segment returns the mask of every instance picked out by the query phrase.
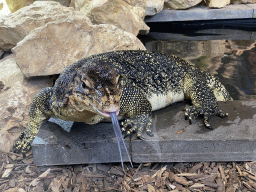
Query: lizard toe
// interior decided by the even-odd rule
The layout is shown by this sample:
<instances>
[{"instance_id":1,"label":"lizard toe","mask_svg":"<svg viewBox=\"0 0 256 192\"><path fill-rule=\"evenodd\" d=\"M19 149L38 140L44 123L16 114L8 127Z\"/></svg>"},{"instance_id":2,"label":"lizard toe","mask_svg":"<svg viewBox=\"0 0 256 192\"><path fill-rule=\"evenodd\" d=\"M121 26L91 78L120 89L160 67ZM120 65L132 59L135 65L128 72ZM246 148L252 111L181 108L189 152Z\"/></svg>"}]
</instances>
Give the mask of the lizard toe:
<instances>
[{"instance_id":1,"label":"lizard toe","mask_svg":"<svg viewBox=\"0 0 256 192\"><path fill-rule=\"evenodd\" d=\"M206 116L204 116L204 123L205 127L211 130L214 129L210 126L209 119L208 115Z\"/></svg>"},{"instance_id":2,"label":"lizard toe","mask_svg":"<svg viewBox=\"0 0 256 192\"><path fill-rule=\"evenodd\" d=\"M146 132L148 136L153 137L154 135L151 130L147 130Z\"/></svg>"},{"instance_id":3,"label":"lizard toe","mask_svg":"<svg viewBox=\"0 0 256 192\"><path fill-rule=\"evenodd\" d=\"M141 140L145 140L145 137L144 137L140 135L141 136L137 136L137 138Z\"/></svg>"},{"instance_id":4,"label":"lizard toe","mask_svg":"<svg viewBox=\"0 0 256 192\"><path fill-rule=\"evenodd\" d=\"M217 113L218 116L223 118L224 117L228 117L228 113L223 112L222 110L218 110Z\"/></svg>"}]
</instances>

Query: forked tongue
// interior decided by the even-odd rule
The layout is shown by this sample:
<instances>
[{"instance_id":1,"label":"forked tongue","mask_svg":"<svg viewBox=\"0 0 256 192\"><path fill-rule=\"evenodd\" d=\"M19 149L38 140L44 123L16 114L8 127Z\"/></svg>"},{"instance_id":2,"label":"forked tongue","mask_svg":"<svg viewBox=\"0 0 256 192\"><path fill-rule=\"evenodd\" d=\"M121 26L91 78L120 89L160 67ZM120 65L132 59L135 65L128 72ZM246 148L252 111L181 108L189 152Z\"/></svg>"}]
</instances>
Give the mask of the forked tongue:
<instances>
[{"instance_id":1,"label":"forked tongue","mask_svg":"<svg viewBox=\"0 0 256 192\"><path fill-rule=\"evenodd\" d=\"M123 145L125 149L125 151L129 159L131 166L132 168L133 166L132 162L131 160L127 149L125 143L123 139L121 130L118 122L117 117L115 112L111 112L108 114L110 114L112 121L113 127L116 137L119 151L121 163L121 164L124 171L124 166L123 161L121 148L120 141L121 140Z\"/></svg>"}]
</instances>

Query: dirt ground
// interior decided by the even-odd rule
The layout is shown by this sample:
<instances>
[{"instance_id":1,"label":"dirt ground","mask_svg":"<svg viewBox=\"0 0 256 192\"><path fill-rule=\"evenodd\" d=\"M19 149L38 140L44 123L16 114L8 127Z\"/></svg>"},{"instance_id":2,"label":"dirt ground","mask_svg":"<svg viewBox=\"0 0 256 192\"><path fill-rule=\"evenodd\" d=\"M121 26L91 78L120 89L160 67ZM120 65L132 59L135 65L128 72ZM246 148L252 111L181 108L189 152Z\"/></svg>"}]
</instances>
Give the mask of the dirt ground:
<instances>
[{"instance_id":1,"label":"dirt ground","mask_svg":"<svg viewBox=\"0 0 256 192\"><path fill-rule=\"evenodd\" d=\"M90 191L95 192L102 191L133 191L164 192L171 191L175 192L182 191L192 191L199 192L203 191L234 192L239 192L256 191L256 178L255 174L256 166L256 162L208 162L186 163L158 163L136 164L132 168L129 163L125 163L125 171L123 171L120 163L110 164L94 164L58 166L48 166L38 167L33 164L32 152L28 153L26 158L19 154L0 152L0 192L22 192L26 191L39 192L47 191L60 192L77 192Z\"/></svg>"}]
</instances>

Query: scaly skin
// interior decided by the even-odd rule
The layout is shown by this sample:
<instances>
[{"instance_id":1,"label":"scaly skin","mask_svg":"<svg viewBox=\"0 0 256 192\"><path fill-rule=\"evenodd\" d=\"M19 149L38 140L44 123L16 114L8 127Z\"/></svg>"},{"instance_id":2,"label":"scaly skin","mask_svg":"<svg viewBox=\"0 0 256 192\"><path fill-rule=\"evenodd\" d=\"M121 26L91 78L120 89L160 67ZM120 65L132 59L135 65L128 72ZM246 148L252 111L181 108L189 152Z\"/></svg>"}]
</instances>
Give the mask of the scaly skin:
<instances>
[{"instance_id":1,"label":"scaly skin","mask_svg":"<svg viewBox=\"0 0 256 192\"><path fill-rule=\"evenodd\" d=\"M54 115L53 114L50 108L50 103L49 101L52 95L52 88L48 87L42 90L35 96L32 102L30 107L29 118L29 122L26 130L21 133L19 140L18 139L14 145L14 151L17 152L21 151L22 152L26 152L30 149L30 145L34 138L38 132L38 130L41 126L44 120L47 120L50 116Z\"/></svg>"},{"instance_id":2,"label":"scaly skin","mask_svg":"<svg viewBox=\"0 0 256 192\"><path fill-rule=\"evenodd\" d=\"M66 68L60 76L53 87L43 89L34 99L31 105L29 116L30 117L28 127L21 135L19 140L15 143L14 148L16 152L27 152L30 148L30 144L34 138L43 122L53 115L64 120L69 120L94 124L99 122L105 118L110 118L109 112L115 112L120 116L126 118L122 124L122 130L129 135L136 130L138 138L143 138L142 134L145 129L148 135L152 135L151 130L152 121L151 116L152 111L157 110L175 102L181 101L187 98L191 99L192 105L185 111L185 118L191 122L201 114L204 118L204 123L207 128L211 129L209 118L212 114L224 117L228 115L218 109L217 101L227 101L232 99L223 85L214 77L208 73L194 67L187 62L175 56L168 56L158 53L153 53L146 51L133 50L135 51L118 51L100 54L88 57L81 60Z\"/></svg>"}]
</instances>

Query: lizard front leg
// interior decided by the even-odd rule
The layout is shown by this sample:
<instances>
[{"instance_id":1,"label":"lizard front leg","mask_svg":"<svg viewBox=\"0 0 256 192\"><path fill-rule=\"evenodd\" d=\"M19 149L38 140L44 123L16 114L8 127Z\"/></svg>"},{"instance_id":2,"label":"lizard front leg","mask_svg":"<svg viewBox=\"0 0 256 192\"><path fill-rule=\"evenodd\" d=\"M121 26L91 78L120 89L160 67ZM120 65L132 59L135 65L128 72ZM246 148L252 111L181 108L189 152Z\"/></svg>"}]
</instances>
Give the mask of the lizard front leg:
<instances>
[{"instance_id":1,"label":"lizard front leg","mask_svg":"<svg viewBox=\"0 0 256 192\"><path fill-rule=\"evenodd\" d=\"M122 127L122 131L126 131L126 135L130 135L133 132L137 132L137 137L141 139L143 139L142 134L145 129L147 133L147 134L151 136L153 136L151 128L152 126L152 119L151 115L152 111L152 106L143 93L138 87L132 86L123 86L123 91L120 102L120 108L121 114L123 114L129 118L125 120L121 123Z\"/></svg>"},{"instance_id":2,"label":"lizard front leg","mask_svg":"<svg viewBox=\"0 0 256 192\"><path fill-rule=\"evenodd\" d=\"M30 109L29 116L29 120L27 128L22 132L19 138L14 144L14 152L18 152L25 153L31 148L31 144L36 135L44 120L48 119L52 114L51 110L50 109L50 104L49 102L51 98L52 94L52 88L48 87L43 89L34 97L34 98L31 104Z\"/></svg>"}]
</instances>

